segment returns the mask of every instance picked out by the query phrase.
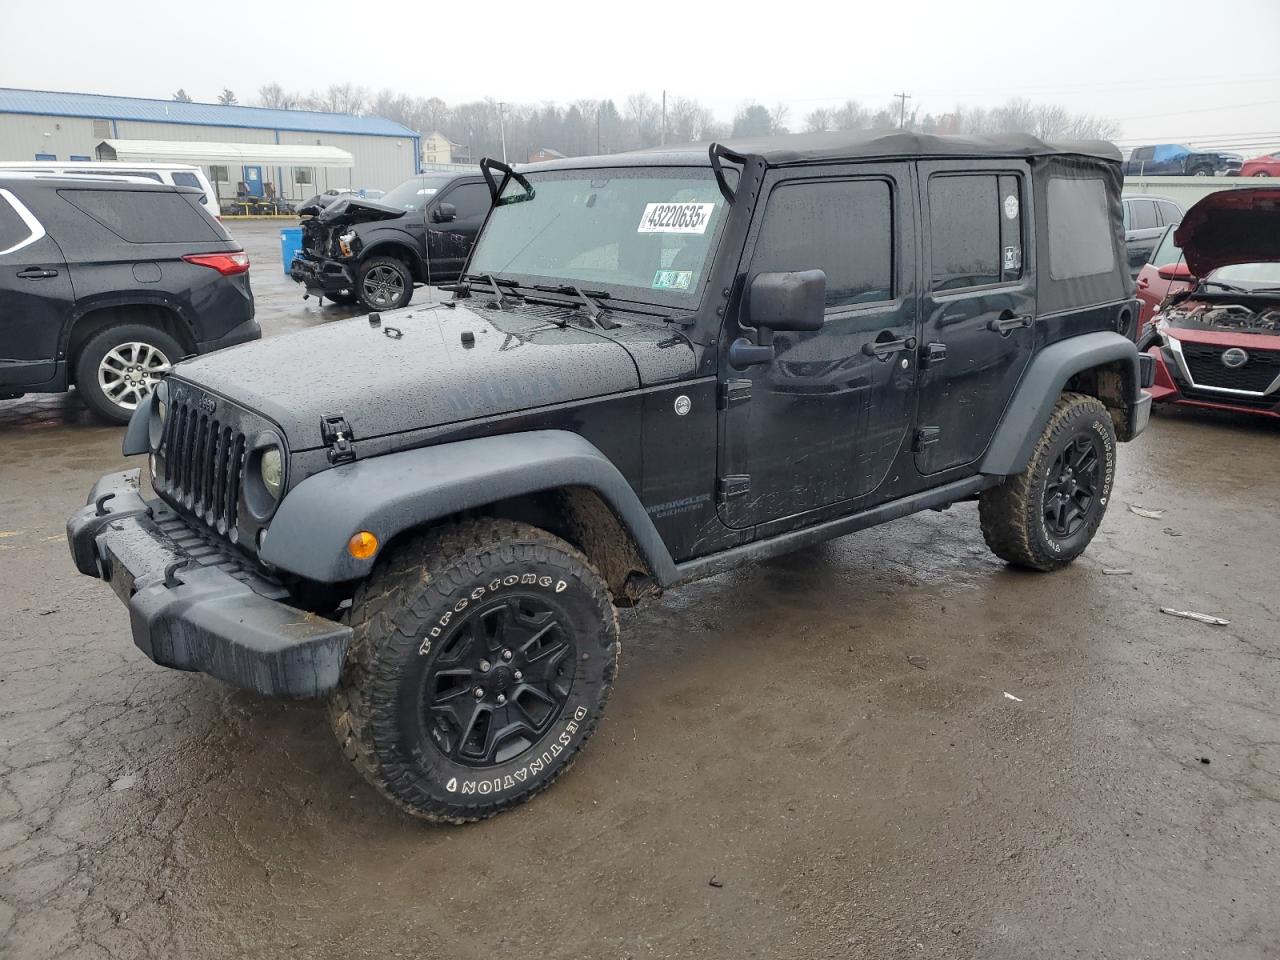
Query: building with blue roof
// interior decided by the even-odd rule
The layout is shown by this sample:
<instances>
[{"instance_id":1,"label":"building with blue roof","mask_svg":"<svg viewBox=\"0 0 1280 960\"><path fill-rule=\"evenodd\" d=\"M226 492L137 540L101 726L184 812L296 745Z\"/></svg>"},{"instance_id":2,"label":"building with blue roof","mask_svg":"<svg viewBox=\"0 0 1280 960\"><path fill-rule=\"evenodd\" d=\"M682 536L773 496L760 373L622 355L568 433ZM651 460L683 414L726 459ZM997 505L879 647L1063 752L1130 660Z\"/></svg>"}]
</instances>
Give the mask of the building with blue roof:
<instances>
[{"instance_id":1,"label":"building with blue roof","mask_svg":"<svg viewBox=\"0 0 1280 960\"><path fill-rule=\"evenodd\" d=\"M298 200L330 187L389 189L421 169L421 139L418 133L385 118L319 112L63 92L0 88L0 161L87 161L100 158L99 146L106 142L209 143L209 157L198 160L223 198L233 197L244 188L257 195L270 194ZM335 147L350 154L351 164L343 167L314 165L301 150L291 163L289 150L263 150L260 158L236 164L216 161L228 154L253 155L248 145ZM235 145L239 150L215 149L215 145Z\"/></svg>"}]
</instances>

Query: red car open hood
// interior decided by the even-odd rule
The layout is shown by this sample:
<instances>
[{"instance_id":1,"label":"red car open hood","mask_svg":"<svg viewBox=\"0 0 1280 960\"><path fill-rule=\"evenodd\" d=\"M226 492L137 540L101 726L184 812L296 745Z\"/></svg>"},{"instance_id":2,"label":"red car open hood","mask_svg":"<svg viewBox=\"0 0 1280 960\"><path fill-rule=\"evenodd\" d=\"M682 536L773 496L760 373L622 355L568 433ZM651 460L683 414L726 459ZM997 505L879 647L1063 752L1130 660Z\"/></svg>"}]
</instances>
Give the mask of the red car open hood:
<instances>
[{"instance_id":1,"label":"red car open hood","mask_svg":"<svg viewBox=\"0 0 1280 960\"><path fill-rule=\"evenodd\" d=\"M1232 264L1280 261L1280 188L1249 188L1215 192L1197 202L1188 210L1174 234L1174 241L1182 250L1192 275L1203 278L1215 269Z\"/></svg>"}]
</instances>

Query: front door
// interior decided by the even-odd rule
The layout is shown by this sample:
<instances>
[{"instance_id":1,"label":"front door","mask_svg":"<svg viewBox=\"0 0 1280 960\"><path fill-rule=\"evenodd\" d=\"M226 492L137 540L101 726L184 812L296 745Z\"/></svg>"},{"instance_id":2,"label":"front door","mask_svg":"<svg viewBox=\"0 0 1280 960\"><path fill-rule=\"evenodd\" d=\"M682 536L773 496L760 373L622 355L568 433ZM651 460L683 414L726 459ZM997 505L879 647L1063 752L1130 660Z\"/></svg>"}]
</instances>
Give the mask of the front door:
<instances>
[{"instance_id":1,"label":"front door","mask_svg":"<svg viewBox=\"0 0 1280 960\"><path fill-rule=\"evenodd\" d=\"M747 285L757 273L822 269L827 275L825 325L819 332L775 332L773 361L737 371L721 360L720 511L723 522L737 529L856 499L874 500L909 429L915 388L915 343L918 307L915 262L916 233L910 165L901 163L843 165L797 173L784 171L769 174L762 188L763 217L758 217L747 243ZM720 343L751 333L730 320Z\"/></svg>"},{"instance_id":2,"label":"front door","mask_svg":"<svg viewBox=\"0 0 1280 960\"><path fill-rule=\"evenodd\" d=\"M457 183L428 208L428 248L433 276L446 280L456 279L460 274L480 228L491 204L491 196L487 184L478 181ZM440 203L454 207L454 219L446 221L439 218Z\"/></svg>"},{"instance_id":3,"label":"front door","mask_svg":"<svg viewBox=\"0 0 1280 960\"><path fill-rule=\"evenodd\" d=\"M74 300L72 287L61 250L52 237L48 236L38 215L13 191L0 188L0 393L5 387L42 384L54 378L63 329L69 320Z\"/></svg>"},{"instance_id":4,"label":"front door","mask_svg":"<svg viewBox=\"0 0 1280 960\"><path fill-rule=\"evenodd\" d=\"M257 197L264 197L264 190L262 178L262 166L243 166L243 173L244 181L248 189L249 195Z\"/></svg>"},{"instance_id":5,"label":"front door","mask_svg":"<svg viewBox=\"0 0 1280 960\"><path fill-rule=\"evenodd\" d=\"M926 265L918 411L914 443L917 470L926 475L973 462L983 454L1033 351L1035 305L1029 170L1024 160L984 162L978 170L972 161L931 161L918 164L924 231L922 251Z\"/></svg>"}]
</instances>

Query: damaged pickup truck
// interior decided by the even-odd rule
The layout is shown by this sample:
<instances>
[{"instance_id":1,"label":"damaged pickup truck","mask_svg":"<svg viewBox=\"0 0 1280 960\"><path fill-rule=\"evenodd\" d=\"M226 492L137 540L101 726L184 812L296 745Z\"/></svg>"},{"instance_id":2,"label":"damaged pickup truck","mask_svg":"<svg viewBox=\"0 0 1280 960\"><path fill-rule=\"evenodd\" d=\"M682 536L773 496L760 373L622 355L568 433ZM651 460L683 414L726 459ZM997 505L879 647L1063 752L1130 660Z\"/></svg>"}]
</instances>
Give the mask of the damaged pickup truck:
<instances>
[{"instance_id":1,"label":"damaged pickup truck","mask_svg":"<svg viewBox=\"0 0 1280 960\"><path fill-rule=\"evenodd\" d=\"M369 311L401 308L410 303L415 285L452 282L458 278L492 201L480 172L473 175L428 174L411 177L377 201L350 194L333 201L302 220L303 248L290 266L290 277L305 286L308 294L342 304L360 304Z\"/></svg>"},{"instance_id":2,"label":"damaged pickup truck","mask_svg":"<svg viewBox=\"0 0 1280 960\"><path fill-rule=\"evenodd\" d=\"M1193 206L1173 235L1186 261L1159 268L1160 278L1187 285L1166 299L1144 341L1155 360L1154 400L1280 417L1280 189L1262 188L1212 193Z\"/></svg>"}]
</instances>

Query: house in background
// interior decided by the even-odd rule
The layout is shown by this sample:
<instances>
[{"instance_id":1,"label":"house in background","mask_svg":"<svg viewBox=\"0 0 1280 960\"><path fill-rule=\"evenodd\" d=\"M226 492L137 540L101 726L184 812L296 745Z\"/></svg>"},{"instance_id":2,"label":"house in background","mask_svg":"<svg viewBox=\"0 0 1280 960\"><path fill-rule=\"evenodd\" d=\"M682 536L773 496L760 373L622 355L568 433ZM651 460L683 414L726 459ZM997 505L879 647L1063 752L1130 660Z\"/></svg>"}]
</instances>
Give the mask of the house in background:
<instances>
[{"instance_id":1,"label":"house in background","mask_svg":"<svg viewBox=\"0 0 1280 960\"><path fill-rule=\"evenodd\" d=\"M530 153L528 157L528 162L540 162L550 160L565 158L565 154L550 148L543 147Z\"/></svg>"},{"instance_id":2,"label":"house in background","mask_svg":"<svg viewBox=\"0 0 1280 960\"><path fill-rule=\"evenodd\" d=\"M437 130L428 135L424 135L421 140L422 158L423 165L450 164L457 162L460 145L452 142L444 135Z\"/></svg>"}]
</instances>

